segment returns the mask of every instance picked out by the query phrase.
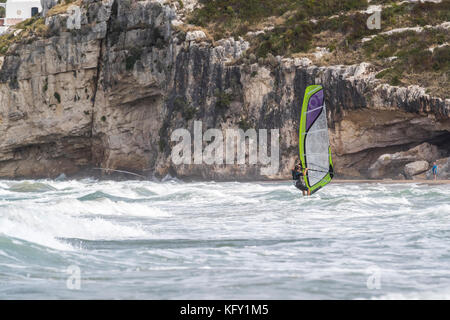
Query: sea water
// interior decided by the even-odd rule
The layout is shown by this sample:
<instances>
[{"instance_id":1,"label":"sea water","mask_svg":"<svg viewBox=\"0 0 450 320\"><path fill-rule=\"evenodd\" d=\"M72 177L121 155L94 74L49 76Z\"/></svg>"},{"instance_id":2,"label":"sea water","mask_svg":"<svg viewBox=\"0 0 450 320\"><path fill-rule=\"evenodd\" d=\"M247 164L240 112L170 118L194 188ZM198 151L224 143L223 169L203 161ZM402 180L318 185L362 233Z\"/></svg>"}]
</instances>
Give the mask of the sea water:
<instances>
[{"instance_id":1,"label":"sea water","mask_svg":"<svg viewBox=\"0 0 450 320\"><path fill-rule=\"evenodd\" d=\"M162 182L138 181L101 181L87 179L60 181L0 181L0 299L385 299L396 298L405 299L450 298L450 187L446 185L404 184L331 184L309 198L305 198L288 182L265 183L211 182L186 183L174 180Z\"/></svg>"}]
</instances>

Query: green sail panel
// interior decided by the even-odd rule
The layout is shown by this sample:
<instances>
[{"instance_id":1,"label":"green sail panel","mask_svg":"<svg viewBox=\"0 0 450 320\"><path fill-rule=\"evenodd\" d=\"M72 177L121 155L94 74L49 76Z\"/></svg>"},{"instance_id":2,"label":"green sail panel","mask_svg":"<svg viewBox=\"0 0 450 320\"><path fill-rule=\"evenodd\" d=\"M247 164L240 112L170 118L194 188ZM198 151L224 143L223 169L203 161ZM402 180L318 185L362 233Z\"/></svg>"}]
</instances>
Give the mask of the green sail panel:
<instances>
[{"instance_id":1,"label":"green sail panel","mask_svg":"<svg viewBox=\"0 0 450 320\"><path fill-rule=\"evenodd\" d=\"M303 168L308 168L308 172L305 181L307 187L312 194L329 183L332 179L334 174L328 130L323 86L317 85L313 85L306 88L304 99L301 112L299 135L299 148L300 158Z\"/></svg>"}]
</instances>

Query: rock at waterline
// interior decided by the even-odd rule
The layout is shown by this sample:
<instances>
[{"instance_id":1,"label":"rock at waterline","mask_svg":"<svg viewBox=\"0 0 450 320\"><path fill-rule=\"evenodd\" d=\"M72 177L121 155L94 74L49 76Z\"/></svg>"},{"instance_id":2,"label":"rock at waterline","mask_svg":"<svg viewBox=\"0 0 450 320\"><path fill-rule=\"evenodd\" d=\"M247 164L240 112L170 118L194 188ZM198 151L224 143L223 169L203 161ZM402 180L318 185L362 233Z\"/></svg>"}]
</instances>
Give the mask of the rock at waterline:
<instances>
[{"instance_id":1,"label":"rock at waterline","mask_svg":"<svg viewBox=\"0 0 450 320\"><path fill-rule=\"evenodd\" d=\"M429 164L427 161L423 160L419 161L417 161L406 164L404 168L404 171L407 177L410 177L415 176L424 172L428 170L429 166Z\"/></svg>"},{"instance_id":2,"label":"rock at waterline","mask_svg":"<svg viewBox=\"0 0 450 320\"><path fill-rule=\"evenodd\" d=\"M396 177L398 174L403 172L406 164L422 161L429 163L440 157L440 153L437 147L428 143L423 143L413 148L403 152L399 152L392 154L385 154L380 156L369 168L368 173L370 178L377 179L385 177ZM428 170L428 167L422 171L422 172ZM414 172L413 168L411 168L411 172ZM425 166L423 162L421 166ZM414 174L420 173L420 170L416 173ZM406 174L410 176L407 172L405 171Z\"/></svg>"}]
</instances>

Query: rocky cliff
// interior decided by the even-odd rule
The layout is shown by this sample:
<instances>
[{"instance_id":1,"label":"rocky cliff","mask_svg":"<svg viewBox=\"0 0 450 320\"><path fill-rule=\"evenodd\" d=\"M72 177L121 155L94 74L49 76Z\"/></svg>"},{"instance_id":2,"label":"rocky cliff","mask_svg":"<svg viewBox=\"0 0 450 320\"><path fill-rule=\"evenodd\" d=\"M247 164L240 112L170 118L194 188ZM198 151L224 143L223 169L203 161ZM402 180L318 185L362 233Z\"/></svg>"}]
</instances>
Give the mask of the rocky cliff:
<instances>
[{"instance_id":1,"label":"rocky cliff","mask_svg":"<svg viewBox=\"0 0 450 320\"><path fill-rule=\"evenodd\" d=\"M298 155L298 139L299 111L306 86L321 83L325 89L331 140L336 173L342 177L375 177L369 169L382 155L406 151L425 142L435 145L436 153L431 161L449 156L450 124L450 100L432 96L419 86L398 87L382 83L375 77L376 71L370 63L350 65L316 66L308 59L274 57L256 60L241 58L250 45L247 41L230 38L212 42L203 31L189 28L182 20L184 12L175 1L83 0L50 9L42 20L45 32L37 33L25 26L6 36L11 40L0 59L0 178L55 177L62 173L67 175L94 174L93 167L132 171L147 176L172 176L221 180L283 178L289 175L289 171ZM171 132L177 128L186 128L192 132L195 120L203 122L203 128L280 129L280 169L278 175L262 176L258 165L172 165L170 154L174 143L170 141Z\"/></svg>"}]
</instances>

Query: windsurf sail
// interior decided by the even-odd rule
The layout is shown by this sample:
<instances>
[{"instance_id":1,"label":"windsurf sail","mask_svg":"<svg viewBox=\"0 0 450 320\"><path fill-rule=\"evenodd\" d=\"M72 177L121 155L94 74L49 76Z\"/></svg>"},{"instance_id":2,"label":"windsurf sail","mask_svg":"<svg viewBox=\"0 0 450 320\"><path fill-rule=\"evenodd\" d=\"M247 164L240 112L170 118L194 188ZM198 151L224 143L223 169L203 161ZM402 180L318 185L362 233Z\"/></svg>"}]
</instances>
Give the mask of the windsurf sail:
<instances>
[{"instance_id":1,"label":"windsurf sail","mask_svg":"<svg viewBox=\"0 0 450 320\"><path fill-rule=\"evenodd\" d=\"M329 138L323 87L319 85L313 85L306 88L304 99L301 112L299 135L299 146L300 158L303 168L309 168L305 180L306 187L310 190L312 194L328 184L332 179L334 175Z\"/></svg>"}]
</instances>

